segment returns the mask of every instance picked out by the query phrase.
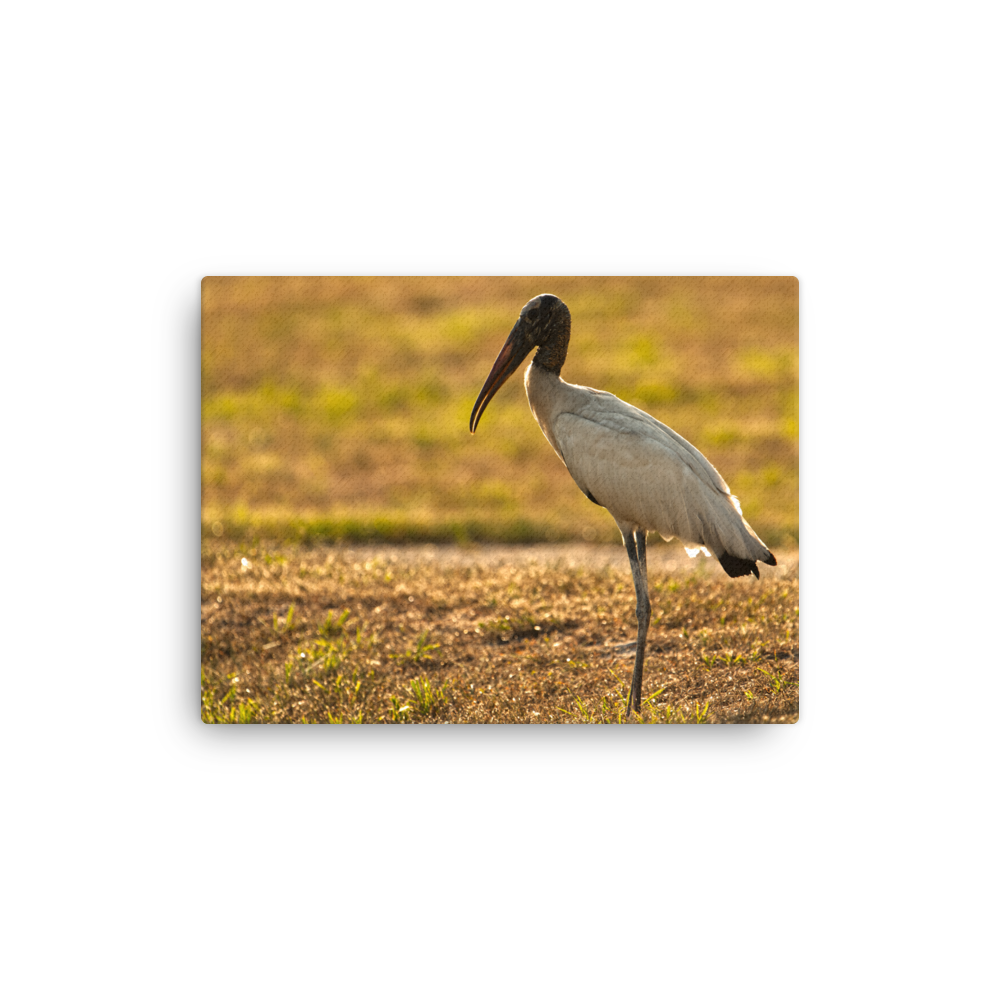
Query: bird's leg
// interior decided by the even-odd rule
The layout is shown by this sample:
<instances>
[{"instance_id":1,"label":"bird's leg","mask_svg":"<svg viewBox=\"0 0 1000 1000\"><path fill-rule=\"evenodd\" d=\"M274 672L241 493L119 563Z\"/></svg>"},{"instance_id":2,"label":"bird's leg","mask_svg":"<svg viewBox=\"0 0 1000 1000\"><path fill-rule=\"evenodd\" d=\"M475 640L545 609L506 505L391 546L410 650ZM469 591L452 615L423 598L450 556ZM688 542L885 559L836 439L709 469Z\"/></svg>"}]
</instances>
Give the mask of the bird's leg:
<instances>
[{"instance_id":1,"label":"bird's leg","mask_svg":"<svg viewBox=\"0 0 1000 1000\"><path fill-rule=\"evenodd\" d=\"M626 714L626 718L630 718L632 707L641 712L641 693L645 648L651 612L648 590L646 560L646 531L639 529L634 534L623 532L624 539L630 562L636 594L636 610L638 625L635 662Z\"/></svg>"}]
</instances>

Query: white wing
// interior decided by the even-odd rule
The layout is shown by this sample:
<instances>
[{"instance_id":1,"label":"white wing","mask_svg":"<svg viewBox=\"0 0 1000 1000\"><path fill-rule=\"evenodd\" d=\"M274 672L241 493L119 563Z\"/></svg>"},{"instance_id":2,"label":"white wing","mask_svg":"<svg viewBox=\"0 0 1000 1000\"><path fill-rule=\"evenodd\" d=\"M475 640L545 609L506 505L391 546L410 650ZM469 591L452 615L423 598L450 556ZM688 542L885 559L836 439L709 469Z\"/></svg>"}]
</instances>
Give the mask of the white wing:
<instances>
[{"instance_id":1,"label":"white wing","mask_svg":"<svg viewBox=\"0 0 1000 1000\"><path fill-rule=\"evenodd\" d=\"M595 501L608 509L617 521L660 533L665 538L676 536L690 545L705 545L718 557L725 553L747 559L764 559L768 552L743 517L723 478L700 452L672 429L609 393L574 386L585 391L574 393L574 406L557 414L552 425L553 443L578 487Z\"/></svg>"}]
</instances>

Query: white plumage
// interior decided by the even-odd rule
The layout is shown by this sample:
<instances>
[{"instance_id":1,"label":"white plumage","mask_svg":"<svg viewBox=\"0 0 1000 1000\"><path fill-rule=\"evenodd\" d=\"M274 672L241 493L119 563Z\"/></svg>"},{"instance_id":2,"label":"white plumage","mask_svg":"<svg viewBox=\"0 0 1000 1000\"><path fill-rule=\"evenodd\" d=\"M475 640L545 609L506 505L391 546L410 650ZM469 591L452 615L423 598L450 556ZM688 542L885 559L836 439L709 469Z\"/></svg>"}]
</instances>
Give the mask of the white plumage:
<instances>
[{"instance_id":1,"label":"white plumage","mask_svg":"<svg viewBox=\"0 0 1000 1000\"><path fill-rule=\"evenodd\" d=\"M569 345L571 319L567 306L554 295L544 294L529 300L503 346L473 408L469 430L474 431L488 403L533 348L539 348L524 377L530 408L542 431L580 489L594 502L608 509L620 529L630 561L636 591L638 628L635 663L627 713L641 709L641 683L650 612L646 569L645 546L647 532L654 529L666 539L681 538L691 556L700 551L713 554L730 576L758 575L757 560L773 566L777 562L743 516L739 504L718 472L696 448L667 426L610 393L564 382L560 375Z\"/></svg>"}]
</instances>

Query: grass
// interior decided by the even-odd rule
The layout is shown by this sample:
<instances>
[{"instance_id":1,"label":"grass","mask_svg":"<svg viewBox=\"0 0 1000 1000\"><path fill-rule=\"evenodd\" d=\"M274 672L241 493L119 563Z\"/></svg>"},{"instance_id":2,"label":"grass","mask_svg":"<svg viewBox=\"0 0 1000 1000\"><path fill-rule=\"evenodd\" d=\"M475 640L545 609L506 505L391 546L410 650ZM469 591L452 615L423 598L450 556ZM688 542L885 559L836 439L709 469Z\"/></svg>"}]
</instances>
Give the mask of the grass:
<instances>
[{"instance_id":1,"label":"grass","mask_svg":"<svg viewBox=\"0 0 1000 1000\"><path fill-rule=\"evenodd\" d=\"M632 665L632 654L615 655L607 646L635 638L634 593L623 547L583 546L558 550L511 547L502 549L395 547L253 545L210 539L203 543L202 719L210 723L617 723L623 721ZM644 710L635 723L731 723L794 722L798 715L798 553L778 551L778 569L762 568L762 580L729 580L712 560L688 560L681 550L662 545L650 549L651 624L644 684Z\"/></svg>"},{"instance_id":2,"label":"grass","mask_svg":"<svg viewBox=\"0 0 1000 1000\"><path fill-rule=\"evenodd\" d=\"M202 362L203 536L236 542L457 542L618 541L613 521L581 495L532 419L518 376L496 396L474 438L468 431L469 413L490 366L525 301L542 290L558 293L574 315L572 342L563 375L568 380L609 390L651 412L693 442L722 472L758 533L772 546L796 546L798 537L798 287L794 279L778 278L206 278L203 284Z\"/></svg>"}]
</instances>

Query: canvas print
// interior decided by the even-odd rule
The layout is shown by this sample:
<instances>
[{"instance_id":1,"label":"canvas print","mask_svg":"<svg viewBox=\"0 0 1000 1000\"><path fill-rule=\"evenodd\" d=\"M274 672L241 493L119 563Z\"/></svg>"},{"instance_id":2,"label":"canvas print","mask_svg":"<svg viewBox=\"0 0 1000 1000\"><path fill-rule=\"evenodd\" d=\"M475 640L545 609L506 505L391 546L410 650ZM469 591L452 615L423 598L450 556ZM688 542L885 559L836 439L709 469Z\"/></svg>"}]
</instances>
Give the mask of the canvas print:
<instances>
[{"instance_id":1,"label":"canvas print","mask_svg":"<svg viewBox=\"0 0 1000 1000\"><path fill-rule=\"evenodd\" d=\"M463 724L508 723L717 724L798 721L798 282L794 277L207 277L202 284L202 720L207 723Z\"/></svg>"}]
</instances>

